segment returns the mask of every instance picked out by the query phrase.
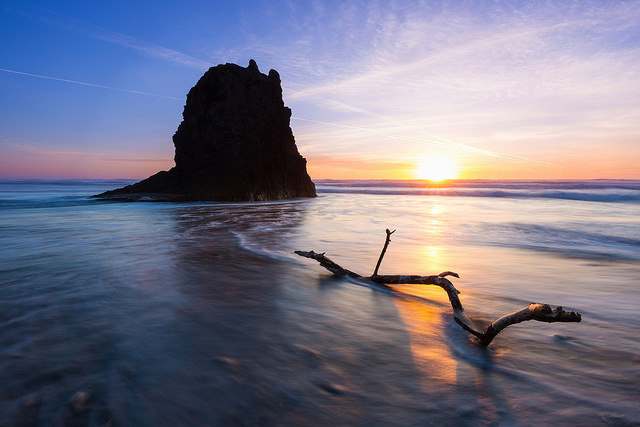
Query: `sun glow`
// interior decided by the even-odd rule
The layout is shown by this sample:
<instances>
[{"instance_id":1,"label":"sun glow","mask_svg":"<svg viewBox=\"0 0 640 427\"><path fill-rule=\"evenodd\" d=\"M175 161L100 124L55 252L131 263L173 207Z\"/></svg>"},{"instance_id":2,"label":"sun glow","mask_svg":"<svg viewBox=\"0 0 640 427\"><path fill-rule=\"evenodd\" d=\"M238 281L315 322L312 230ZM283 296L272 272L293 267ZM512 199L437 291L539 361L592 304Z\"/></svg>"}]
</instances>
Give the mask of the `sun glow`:
<instances>
[{"instance_id":1,"label":"sun glow","mask_svg":"<svg viewBox=\"0 0 640 427\"><path fill-rule=\"evenodd\" d=\"M455 179L458 175L458 170L454 162L450 158L443 156L429 156L419 165L415 171L415 175L417 179L423 179L437 182L449 179Z\"/></svg>"}]
</instances>

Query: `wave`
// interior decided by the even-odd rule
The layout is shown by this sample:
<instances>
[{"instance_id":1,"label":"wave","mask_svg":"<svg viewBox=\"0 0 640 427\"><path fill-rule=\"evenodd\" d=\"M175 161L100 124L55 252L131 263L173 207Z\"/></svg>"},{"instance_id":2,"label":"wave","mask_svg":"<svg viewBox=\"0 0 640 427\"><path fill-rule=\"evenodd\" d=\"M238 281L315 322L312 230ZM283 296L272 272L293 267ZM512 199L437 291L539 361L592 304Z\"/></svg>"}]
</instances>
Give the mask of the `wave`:
<instances>
[{"instance_id":1,"label":"wave","mask_svg":"<svg viewBox=\"0 0 640 427\"><path fill-rule=\"evenodd\" d=\"M363 194L386 195L406 195L462 197L509 198L540 198L612 203L640 203L640 180L588 180L574 181L560 180L532 181L510 180L455 180L436 183L432 182L415 180L317 180L316 185L319 194Z\"/></svg>"},{"instance_id":2,"label":"wave","mask_svg":"<svg viewBox=\"0 0 640 427\"><path fill-rule=\"evenodd\" d=\"M98 194L107 190L131 184L133 180L103 179L49 179L37 179L21 180L16 179L12 180L0 180L0 209L29 208L45 208L71 206L76 206L98 202L90 198L93 194Z\"/></svg>"},{"instance_id":3,"label":"wave","mask_svg":"<svg viewBox=\"0 0 640 427\"><path fill-rule=\"evenodd\" d=\"M557 199L609 203L640 203L640 180L604 180L449 180L441 182L433 182L422 180L315 180L318 194L357 194L437 196L451 197L524 198ZM67 180L0 180L0 207L25 207L39 204L43 202L57 205L84 203L91 195L130 184L134 180L88 180L71 179Z\"/></svg>"},{"instance_id":4,"label":"wave","mask_svg":"<svg viewBox=\"0 0 640 427\"><path fill-rule=\"evenodd\" d=\"M546 225L527 223L509 223L483 223L479 228L467 227L464 232L469 244L474 241L482 241L484 245L508 248L516 248L525 250L555 254L563 257L597 261L618 262L637 261L640 257L640 234L629 231L626 227L622 227L614 222L609 222L604 226L596 224L589 225L567 224Z\"/></svg>"}]
</instances>

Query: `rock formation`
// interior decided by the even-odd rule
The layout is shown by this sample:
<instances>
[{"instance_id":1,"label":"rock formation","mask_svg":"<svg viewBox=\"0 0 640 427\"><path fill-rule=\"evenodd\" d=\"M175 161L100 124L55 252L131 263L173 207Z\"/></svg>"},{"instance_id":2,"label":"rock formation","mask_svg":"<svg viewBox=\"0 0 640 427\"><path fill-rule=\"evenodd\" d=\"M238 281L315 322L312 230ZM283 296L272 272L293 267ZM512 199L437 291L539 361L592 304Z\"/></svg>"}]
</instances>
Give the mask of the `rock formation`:
<instances>
[{"instance_id":1,"label":"rock formation","mask_svg":"<svg viewBox=\"0 0 640 427\"><path fill-rule=\"evenodd\" d=\"M306 171L306 161L298 152L289 122L292 111L283 104L280 75L273 69L266 75L260 72L255 61L251 60L247 69L234 64L219 65L208 70L188 93L182 121L173 137L175 148L175 167L167 171L162 171L138 183L100 194L98 198L129 200L176 200L247 201L284 199L315 196L315 186Z\"/></svg>"}]
</instances>

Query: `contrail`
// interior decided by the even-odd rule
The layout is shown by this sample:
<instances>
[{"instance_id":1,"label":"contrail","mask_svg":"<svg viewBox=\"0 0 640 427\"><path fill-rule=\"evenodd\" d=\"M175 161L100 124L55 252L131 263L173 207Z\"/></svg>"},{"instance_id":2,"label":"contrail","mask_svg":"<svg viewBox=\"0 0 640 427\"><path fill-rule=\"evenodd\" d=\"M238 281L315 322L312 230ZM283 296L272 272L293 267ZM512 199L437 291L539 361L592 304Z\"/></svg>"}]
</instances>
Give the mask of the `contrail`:
<instances>
[{"instance_id":1,"label":"contrail","mask_svg":"<svg viewBox=\"0 0 640 427\"><path fill-rule=\"evenodd\" d=\"M182 98L178 98L162 95L144 92L100 85L77 81L71 80L48 76L34 74L12 70L4 69L0 68L0 71L10 73L35 77L52 80L59 81L87 86L100 88L132 93L169 99L181 101L185 100Z\"/></svg>"},{"instance_id":2,"label":"contrail","mask_svg":"<svg viewBox=\"0 0 640 427\"><path fill-rule=\"evenodd\" d=\"M339 127L364 131L377 134L385 137L435 146L462 151L481 154L486 156L499 157L514 160L519 160L534 163L547 165L559 169L564 169L564 167L551 163L527 158L525 157L485 150L458 143L431 134L427 134L439 140L423 139L394 135L371 129L334 123L325 122L307 119L292 116L291 118L298 120L314 123Z\"/></svg>"}]
</instances>

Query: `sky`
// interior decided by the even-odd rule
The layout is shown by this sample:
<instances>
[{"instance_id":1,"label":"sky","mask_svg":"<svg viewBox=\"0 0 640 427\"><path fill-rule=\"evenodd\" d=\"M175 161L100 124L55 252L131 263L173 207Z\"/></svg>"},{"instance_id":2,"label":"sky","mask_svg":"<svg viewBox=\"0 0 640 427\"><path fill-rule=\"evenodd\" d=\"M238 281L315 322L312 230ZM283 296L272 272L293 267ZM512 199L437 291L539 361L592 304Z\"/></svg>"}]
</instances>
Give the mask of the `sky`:
<instances>
[{"instance_id":1,"label":"sky","mask_svg":"<svg viewBox=\"0 0 640 427\"><path fill-rule=\"evenodd\" d=\"M187 93L210 66L231 62L246 67L253 58L263 73L275 68L282 78L284 104L292 109L291 125L299 152L306 158L312 179L430 179L453 178L480 179L640 179L640 0L518 1L380 1L350 0L342 1L244 0L220 1L112 0L107 2L2 0L0 12L0 178L142 178L174 166L172 137L181 120Z\"/></svg>"}]
</instances>

